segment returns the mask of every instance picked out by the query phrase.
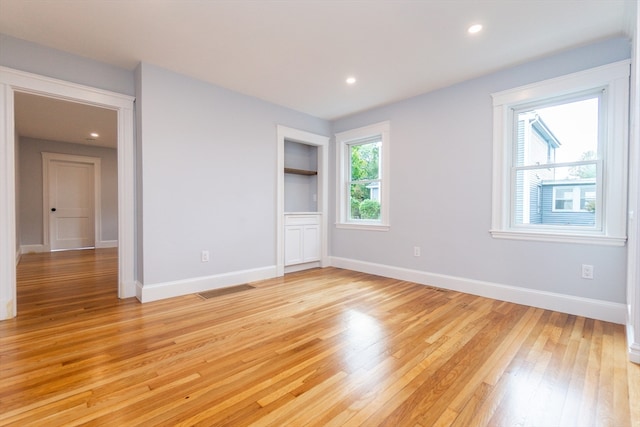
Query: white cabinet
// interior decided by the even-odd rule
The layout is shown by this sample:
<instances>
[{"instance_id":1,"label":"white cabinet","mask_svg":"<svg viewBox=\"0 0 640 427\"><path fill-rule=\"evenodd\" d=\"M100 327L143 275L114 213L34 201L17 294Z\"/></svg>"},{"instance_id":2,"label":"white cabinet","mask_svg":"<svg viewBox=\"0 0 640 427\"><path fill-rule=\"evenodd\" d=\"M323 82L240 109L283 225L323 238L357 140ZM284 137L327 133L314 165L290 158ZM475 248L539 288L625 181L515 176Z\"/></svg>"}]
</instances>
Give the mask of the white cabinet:
<instances>
[{"instance_id":1,"label":"white cabinet","mask_svg":"<svg viewBox=\"0 0 640 427\"><path fill-rule=\"evenodd\" d=\"M285 266L312 262L320 260L321 249L320 215L316 214L285 214L285 221L284 239L285 247Z\"/></svg>"}]
</instances>

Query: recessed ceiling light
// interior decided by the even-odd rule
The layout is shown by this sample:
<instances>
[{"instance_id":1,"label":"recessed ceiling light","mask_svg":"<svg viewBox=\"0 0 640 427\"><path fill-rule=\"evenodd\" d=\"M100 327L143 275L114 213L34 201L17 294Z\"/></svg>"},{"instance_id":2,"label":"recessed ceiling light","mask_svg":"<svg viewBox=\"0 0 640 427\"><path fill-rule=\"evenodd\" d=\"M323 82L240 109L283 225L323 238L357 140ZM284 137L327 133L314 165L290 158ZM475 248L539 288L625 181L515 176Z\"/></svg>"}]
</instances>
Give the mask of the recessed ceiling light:
<instances>
[{"instance_id":1,"label":"recessed ceiling light","mask_svg":"<svg viewBox=\"0 0 640 427\"><path fill-rule=\"evenodd\" d=\"M473 34L475 34L481 31L483 27L482 26L481 24L474 24L468 28L468 33Z\"/></svg>"},{"instance_id":2,"label":"recessed ceiling light","mask_svg":"<svg viewBox=\"0 0 640 427\"><path fill-rule=\"evenodd\" d=\"M94 138L100 137L99 136L99 134L95 132L91 132L93 133L90 133L90 136Z\"/></svg>"},{"instance_id":3,"label":"recessed ceiling light","mask_svg":"<svg viewBox=\"0 0 640 427\"><path fill-rule=\"evenodd\" d=\"M347 84L352 85L356 83L356 78L354 77L348 77L346 80L346 82Z\"/></svg>"}]
</instances>

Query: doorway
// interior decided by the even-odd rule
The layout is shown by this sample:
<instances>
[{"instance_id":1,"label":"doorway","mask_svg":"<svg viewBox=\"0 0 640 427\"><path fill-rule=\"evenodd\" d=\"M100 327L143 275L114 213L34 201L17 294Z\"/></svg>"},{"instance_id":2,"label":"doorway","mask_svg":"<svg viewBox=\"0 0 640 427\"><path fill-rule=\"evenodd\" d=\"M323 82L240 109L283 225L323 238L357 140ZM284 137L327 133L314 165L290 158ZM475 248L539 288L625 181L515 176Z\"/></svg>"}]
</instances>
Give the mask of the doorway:
<instances>
[{"instance_id":1,"label":"doorway","mask_svg":"<svg viewBox=\"0 0 640 427\"><path fill-rule=\"evenodd\" d=\"M117 210L118 294L119 298L128 298L136 295L134 268L135 248L134 243L135 199L134 192L133 97L10 69L0 66L0 128L5 129L0 135L0 178L3 183L0 187L0 234L7 237L0 240L0 320L17 316L16 293L16 265L19 258L20 249L16 223L16 154L17 135L15 131L15 108L14 101L16 93L25 93L107 109L115 112L117 120Z\"/></svg>"},{"instance_id":2,"label":"doorway","mask_svg":"<svg viewBox=\"0 0 640 427\"><path fill-rule=\"evenodd\" d=\"M117 206L117 138L117 119L114 111L69 101L20 92L14 94L14 118L16 133L16 210L17 236L20 258L17 268L17 307L20 317L37 313L45 315L77 309L78 304L95 307L109 303L109 299L117 299L117 275L104 273L103 264L106 256L117 263L117 212L109 209L102 210L102 165L104 159L105 203ZM104 237L101 225L103 216L106 223L113 223L116 229L104 231L113 239L114 247L109 249L95 249Z\"/></svg>"},{"instance_id":3,"label":"doorway","mask_svg":"<svg viewBox=\"0 0 640 427\"><path fill-rule=\"evenodd\" d=\"M277 232L276 245L276 276L283 276L285 272L285 248L286 244L285 237L285 144L289 142L314 147L315 157L317 164L317 176L314 186L317 192L312 195L313 204L318 215L315 224L303 224L303 228L298 227L292 232L302 235L306 233L314 233L314 240L320 240L314 251L319 250L319 257L314 254L313 259L319 258L318 266L323 267L328 265L328 176L328 159L329 137L278 125L277 130L278 156L277 161L277 203L276 228ZM286 240L298 242L301 248L305 248L306 242L299 239L294 239L295 234L288 234Z\"/></svg>"}]
</instances>

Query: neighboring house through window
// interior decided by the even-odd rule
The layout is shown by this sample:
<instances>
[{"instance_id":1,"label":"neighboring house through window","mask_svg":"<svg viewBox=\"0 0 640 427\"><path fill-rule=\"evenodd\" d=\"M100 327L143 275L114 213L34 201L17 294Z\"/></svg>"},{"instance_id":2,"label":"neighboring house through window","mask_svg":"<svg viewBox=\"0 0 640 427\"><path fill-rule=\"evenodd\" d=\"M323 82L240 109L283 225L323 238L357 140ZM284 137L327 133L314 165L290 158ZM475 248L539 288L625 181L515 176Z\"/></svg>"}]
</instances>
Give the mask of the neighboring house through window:
<instances>
[{"instance_id":1,"label":"neighboring house through window","mask_svg":"<svg viewBox=\"0 0 640 427\"><path fill-rule=\"evenodd\" d=\"M389 122L383 122L372 125L336 134L336 143L338 155L338 172L339 178L337 223L337 227L348 228L362 228L378 230L387 230L389 226L389 168L388 164L389 150Z\"/></svg>"},{"instance_id":2,"label":"neighboring house through window","mask_svg":"<svg viewBox=\"0 0 640 427\"><path fill-rule=\"evenodd\" d=\"M571 147L573 154L562 153L563 145L537 112L528 111L517 115L517 122L515 198L516 198L515 221L518 225L542 224L572 226L595 226L596 181L594 148L597 144L598 105L596 96L577 103L562 104L565 113L544 112L556 120L564 120L564 114L580 117L580 122L585 122L596 126L579 126L585 132L580 132L578 143ZM558 150L565 160L572 155L579 158L579 166L556 168L548 165L555 165ZM570 130L569 136L576 137L575 130Z\"/></svg>"},{"instance_id":3,"label":"neighboring house through window","mask_svg":"<svg viewBox=\"0 0 640 427\"><path fill-rule=\"evenodd\" d=\"M626 175L628 88L629 62L624 61L594 69L494 94L494 163L492 235L499 238L584 242L620 245L626 240Z\"/></svg>"}]
</instances>

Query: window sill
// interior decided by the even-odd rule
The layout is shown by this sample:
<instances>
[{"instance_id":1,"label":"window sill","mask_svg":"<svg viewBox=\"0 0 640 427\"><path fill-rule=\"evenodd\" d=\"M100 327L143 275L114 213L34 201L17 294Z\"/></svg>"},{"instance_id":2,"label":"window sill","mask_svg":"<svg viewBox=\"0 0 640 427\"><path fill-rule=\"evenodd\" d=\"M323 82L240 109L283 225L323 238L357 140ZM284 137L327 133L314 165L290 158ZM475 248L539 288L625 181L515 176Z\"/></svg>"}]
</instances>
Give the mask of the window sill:
<instances>
[{"instance_id":1,"label":"window sill","mask_svg":"<svg viewBox=\"0 0 640 427\"><path fill-rule=\"evenodd\" d=\"M354 229L358 230L379 231L390 231L390 226L385 224L365 223L336 223L335 226L340 229Z\"/></svg>"},{"instance_id":2,"label":"window sill","mask_svg":"<svg viewBox=\"0 0 640 427\"><path fill-rule=\"evenodd\" d=\"M602 235L553 232L546 231L542 232L538 231L493 230L490 230L492 237L502 239L540 241L546 242L569 243L588 244L612 246L624 246L627 240L626 236L619 237Z\"/></svg>"}]
</instances>

